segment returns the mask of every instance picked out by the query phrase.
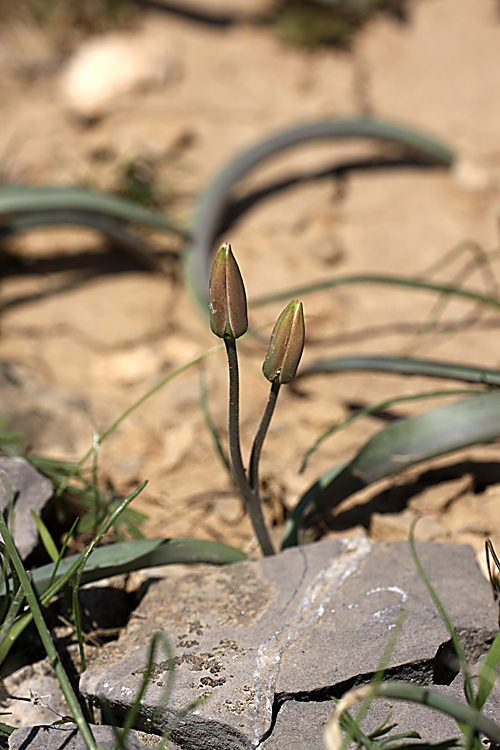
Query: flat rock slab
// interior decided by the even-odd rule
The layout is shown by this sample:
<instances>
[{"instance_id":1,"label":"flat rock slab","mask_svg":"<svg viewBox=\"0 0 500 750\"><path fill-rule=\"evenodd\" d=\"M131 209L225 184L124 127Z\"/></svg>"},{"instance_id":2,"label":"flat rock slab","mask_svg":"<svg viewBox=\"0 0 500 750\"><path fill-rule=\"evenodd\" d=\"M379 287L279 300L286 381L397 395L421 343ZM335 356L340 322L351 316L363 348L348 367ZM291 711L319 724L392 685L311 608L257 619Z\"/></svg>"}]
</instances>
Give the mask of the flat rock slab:
<instances>
[{"instance_id":1,"label":"flat rock slab","mask_svg":"<svg viewBox=\"0 0 500 750\"><path fill-rule=\"evenodd\" d=\"M403 609L407 615L388 663L391 678L413 680L425 684L451 682L455 674L453 660L446 659L448 634L415 568L407 542L371 544L365 539L333 540L289 550L275 557L218 568L171 566L163 579L152 583L121 640L107 647L81 678L81 692L122 716L133 700L143 676L148 643L154 631L162 629L171 643L175 658L156 651L154 666L140 712L140 725L147 730L163 731L174 719L178 720L172 739L188 750L246 750L271 740L276 720L286 702L323 702L369 680L378 666L385 647ZM471 547L421 542L418 552L473 661L486 649L485 643L498 627L498 612L492 601L490 587L478 569ZM173 665L175 669L175 686L166 709L156 715ZM209 699L179 720L179 711L204 695Z\"/></svg>"},{"instance_id":2,"label":"flat rock slab","mask_svg":"<svg viewBox=\"0 0 500 750\"><path fill-rule=\"evenodd\" d=\"M406 732L417 731L423 743L434 744L454 738L464 739L454 719L427 706L414 703L383 699L376 699L372 703L361 727L365 734L372 732L390 717L389 724L398 723L391 733L396 734ZM305 701L287 700L281 705L271 736L260 745L261 750L326 750L323 738L325 724L333 710L332 701ZM451 685L432 685L429 689L464 703L464 692L462 675L458 675ZM495 686L490 697L483 709L483 714L493 721L499 722L500 716L499 690ZM359 704L351 709L351 715L355 716Z\"/></svg>"},{"instance_id":3,"label":"flat rock slab","mask_svg":"<svg viewBox=\"0 0 500 750\"><path fill-rule=\"evenodd\" d=\"M13 732L9 739L9 750L61 750L87 750L87 746L75 726L71 724L58 727L44 726L24 727ZM139 732L132 731L127 738L126 743L127 750L145 750L149 747L156 747L161 739L157 736L149 735ZM114 750L116 743L115 734L110 726L91 726L92 733L99 747ZM168 742L164 750L178 750L178 746Z\"/></svg>"}]
</instances>

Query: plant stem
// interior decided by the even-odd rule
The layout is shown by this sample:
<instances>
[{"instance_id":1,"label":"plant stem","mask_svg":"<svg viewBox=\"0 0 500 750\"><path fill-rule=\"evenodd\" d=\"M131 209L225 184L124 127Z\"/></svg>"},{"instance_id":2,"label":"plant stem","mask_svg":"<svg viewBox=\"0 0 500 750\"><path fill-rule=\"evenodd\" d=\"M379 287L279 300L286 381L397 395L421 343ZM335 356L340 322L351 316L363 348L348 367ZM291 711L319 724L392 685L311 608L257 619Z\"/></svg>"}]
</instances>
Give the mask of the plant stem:
<instances>
[{"instance_id":1,"label":"plant stem","mask_svg":"<svg viewBox=\"0 0 500 750\"><path fill-rule=\"evenodd\" d=\"M280 388L279 377L272 382L265 410L260 423L259 428L256 434L252 448L249 470L249 479L250 487L257 492L258 488L258 471L261 452L274 411L276 404Z\"/></svg>"},{"instance_id":2,"label":"plant stem","mask_svg":"<svg viewBox=\"0 0 500 750\"><path fill-rule=\"evenodd\" d=\"M267 556L275 554L263 516L259 497L257 491L250 486L243 465L240 446L239 425L239 375L236 342L234 338L225 336L224 340L228 360L229 378L229 403L228 426L229 446L232 469L235 481L244 499L246 508L263 554Z\"/></svg>"}]
</instances>

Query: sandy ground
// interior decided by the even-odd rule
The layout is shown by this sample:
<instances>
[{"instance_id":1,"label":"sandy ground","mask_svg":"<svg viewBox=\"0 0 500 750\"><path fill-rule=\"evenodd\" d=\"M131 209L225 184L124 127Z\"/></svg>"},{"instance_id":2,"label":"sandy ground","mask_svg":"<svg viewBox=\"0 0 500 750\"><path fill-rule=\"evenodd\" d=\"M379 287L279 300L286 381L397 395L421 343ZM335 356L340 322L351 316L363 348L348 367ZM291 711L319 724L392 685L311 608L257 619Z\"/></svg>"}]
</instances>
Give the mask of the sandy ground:
<instances>
[{"instance_id":1,"label":"sandy ground","mask_svg":"<svg viewBox=\"0 0 500 750\"><path fill-rule=\"evenodd\" d=\"M161 47L170 62L165 83L117 98L110 112L89 126L69 115L60 94L60 68L49 63L27 73L18 47L15 67L8 55L0 56L0 147L2 179L33 184L85 185L104 190L115 188L133 159L153 170L160 198L179 220L187 221L204 186L233 155L276 130L314 119L371 114L424 129L456 149L460 157L454 170L385 169L352 171L341 183L332 178L304 180L257 203L234 224L228 234L246 281L249 298L331 276L365 272L420 274L465 240L491 251L498 247L500 180L500 12L494 0L418 0L410 2L407 24L383 17L367 24L349 53L324 48L310 53L284 43L269 29L243 22L222 28L160 12L143 11L133 33ZM167 277L149 273L107 246L97 234L79 229L27 232L9 243L2 284L3 312L0 334L0 361L16 364L21 390L15 402L4 396L3 408L12 426L23 426L34 449L56 456L79 458L92 443L92 423L103 432L121 413L163 377L217 343L175 270ZM172 381L131 415L100 449L101 476L124 494L145 478L150 482L134 506L150 517L143 527L147 536L192 536L220 540L255 553L256 547L239 499L214 451L200 406L200 369L194 368ZM436 303L430 294L375 286L349 286L304 297L308 337L303 362L345 354L416 355L491 367L500 366L497 341L498 315L459 301L447 305L436 328L424 337L414 338ZM322 532L328 534L365 534L375 540L405 538L413 515L422 512L417 538L472 543L479 554L488 535L500 551L500 469L498 443L457 453L371 487L341 507ZM322 445L303 475L298 472L303 453L323 430L360 407L394 396L447 387L444 382L369 373L311 377L282 392L261 465L267 513L278 539L285 515L317 476L349 457L387 422L381 417L363 418ZM277 179L317 171L346 158L360 158L371 152L363 142L298 148L260 168L245 183L246 189ZM242 343L242 437L246 456L269 390L260 370L267 342L263 335ZM206 360L203 368L215 425L225 434L227 386L223 351ZM469 270L467 285L491 293L499 258L493 257L489 271ZM450 282L473 256L467 249L435 277ZM271 324L282 304L251 310L252 324ZM418 405L393 406L391 415L406 416L439 404L437 400ZM162 250L178 249L165 235L150 235Z\"/></svg>"}]
</instances>

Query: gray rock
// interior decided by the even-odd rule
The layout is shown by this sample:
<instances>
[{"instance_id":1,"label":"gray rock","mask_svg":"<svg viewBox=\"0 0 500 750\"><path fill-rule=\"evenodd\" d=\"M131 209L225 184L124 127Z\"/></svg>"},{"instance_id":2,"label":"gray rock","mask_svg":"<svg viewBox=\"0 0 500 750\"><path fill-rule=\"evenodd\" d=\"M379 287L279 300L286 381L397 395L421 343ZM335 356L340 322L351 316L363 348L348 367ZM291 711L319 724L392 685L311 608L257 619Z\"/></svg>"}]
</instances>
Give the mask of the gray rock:
<instances>
[{"instance_id":1,"label":"gray rock","mask_svg":"<svg viewBox=\"0 0 500 750\"><path fill-rule=\"evenodd\" d=\"M288 711L305 711L304 736L298 733L294 740L301 747L322 746L321 722L328 714L314 722L307 719L307 710L324 711L329 696L339 696L355 685L367 683L379 665L384 648L403 608L407 615L387 666L390 677L428 684L453 680L456 670L439 657L450 638L417 573L406 541L371 545L365 539L328 541L290 550L276 557L236 564L219 569L199 565L195 570L172 565L163 580L152 583L122 639L105 650L81 678L81 691L121 716L127 710L143 677L147 643L155 630L163 630L173 646L175 659L156 651L154 667L140 712L141 727L160 731L176 718L178 722L172 737L187 750L241 750L256 746L280 747L274 741L274 721L278 727ZM421 542L418 547L423 562L471 656L476 659L482 643L496 630L497 614L488 585L476 565L471 547ZM172 666L176 666L175 687L167 707L157 718L153 711L161 700ZM206 694L210 698L185 716L178 715L189 703ZM438 735L445 739L447 726ZM281 747L289 747L290 735Z\"/></svg>"},{"instance_id":2,"label":"gray rock","mask_svg":"<svg viewBox=\"0 0 500 750\"><path fill-rule=\"evenodd\" d=\"M11 726L18 727L41 724L50 724L69 712L57 678L48 658L47 657L33 664L24 665L2 679L1 698L2 708L6 713L5 721Z\"/></svg>"},{"instance_id":3,"label":"gray rock","mask_svg":"<svg viewBox=\"0 0 500 750\"><path fill-rule=\"evenodd\" d=\"M87 746L81 737L74 724L70 724L57 727L47 726L25 727L12 733L9 739L9 750L87 750ZM148 747L157 747L160 737L132 731L127 739L126 750L144 750ZM99 747L112 750L115 746L115 734L110 726L91 726L92 733ZM165 750L178 750L178 746L168 741Z\"/></svg>"},{"instance_id":4,"label":"gray rock","mask_svg":"<svg viewBox=\"0 0 500 750\"><path fill-rule=\"evenodd\" d=\"M51 483L37 471L24 458L16 457L0 457L0 512L4 512L12 499L14 508L13 517L14 541L21 558L24 559L31 553L38 543L38 530L31 515L31 511L39 515L54 492Z\"/></svg>"},{"instance_id":5,"label":"gray rock","mask_svg":"<svg viewBox=\"0 0 500 750\"><path fill-rule=\"evenodd\" d=\"M64 389L46 384L32 368L15 362L0 362L0 412L6 421L8 429L23 433L22 448L28 447L35 452L65 455L69 454L80 455L87 449L91 433L91 410L84 399Z\"/></svg>"},{"instance_id":6,"label":"gray rock","mask_svg":"<svg viewBox=\"0 0 500 750\"><path fill-rule=\"evenodd\" d=\"M323 739L324 725L333 710L332 701L314 702L299 702L291 700L285 702L279 712L271 736L260 745L261 750L305 750L325 750L325 744ZM445 738L450 739L461 735L455 721L424 706L394 701L375 700L372 704L365 720L361 725L362 730L367 734L379 726L390 716L390 724L397 722L397 726L392 730L391 734L417 730L424 742L437 742ZM351 715L356 716L356 707L351 711Z\"/></svg>"}]
</instances>

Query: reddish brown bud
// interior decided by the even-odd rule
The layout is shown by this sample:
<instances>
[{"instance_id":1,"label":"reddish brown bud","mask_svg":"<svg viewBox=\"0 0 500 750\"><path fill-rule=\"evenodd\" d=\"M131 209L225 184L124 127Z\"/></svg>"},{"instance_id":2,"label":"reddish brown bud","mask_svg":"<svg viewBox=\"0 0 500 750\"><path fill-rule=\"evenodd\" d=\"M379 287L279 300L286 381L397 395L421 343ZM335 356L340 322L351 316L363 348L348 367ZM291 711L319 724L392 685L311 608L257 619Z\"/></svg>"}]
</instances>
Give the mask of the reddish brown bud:
<instances>
[{"instance_id":1,"label":"reddish brown bud","mask_svg":"<svg viewBox=\"0 0 500 750\"><path fill-rule=\"evenodd\" d=\"M279 378L279 384L287 384L293 379L300 361L304 345L305 331L303 309L302 303L297 300L292 300L279 316L272 333L263 367L264 376L271 382Z\"/></svg>"},{"instance_id":2,"label":"reddish brown bud","mask_svg":"<svg viewBox=\"0 0 500 750\"><path fill-rule=\"evenodd\" d=\"M210 304L210 322L212 331L219 337L230 337L236 339L245 333L248 327L246 294L240 271L232 252L231 247L228 243L224 243L219 250L212 267L209 292Z\"/></svg>"}]
</instances>

